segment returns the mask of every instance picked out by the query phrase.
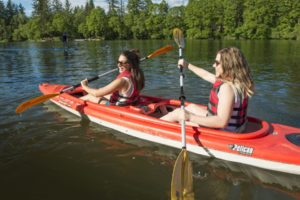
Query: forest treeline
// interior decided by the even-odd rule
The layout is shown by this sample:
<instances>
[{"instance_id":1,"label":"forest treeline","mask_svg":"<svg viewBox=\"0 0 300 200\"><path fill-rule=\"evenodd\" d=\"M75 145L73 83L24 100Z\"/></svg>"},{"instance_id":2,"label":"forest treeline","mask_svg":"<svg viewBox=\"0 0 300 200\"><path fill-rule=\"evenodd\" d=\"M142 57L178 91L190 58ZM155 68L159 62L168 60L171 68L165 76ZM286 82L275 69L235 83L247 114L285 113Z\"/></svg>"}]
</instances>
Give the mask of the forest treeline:
<instances>
[{"instance_id":1,"label":"forest treeline","mask_svg":"<svg viewBox=\"0 0 300 200\"><path fill-rule=\"evenodd\" d=\"M63 4L58 0L32 0L33 9L32 16L26 17L22 3L18 5L9 0L5 3L0 0L0 41L19 41L30 40L51 39L61 37L64 32L67 32L68 36L72 38L83 39L101 39L105 40L124 39L168 39L172 37L172 30L176 27L181 28L187 38L202 39L300 39L300 0L190 0L186 6L170 7L165 0L160 3L154 3L150 0L128 0L125 7L124 0L106 0L108 4L108 9L107 13L103 8L94 5L93 0L87 0L85 6L79 6L73 7L68 0Z\"/></svg>"}]
</instances>

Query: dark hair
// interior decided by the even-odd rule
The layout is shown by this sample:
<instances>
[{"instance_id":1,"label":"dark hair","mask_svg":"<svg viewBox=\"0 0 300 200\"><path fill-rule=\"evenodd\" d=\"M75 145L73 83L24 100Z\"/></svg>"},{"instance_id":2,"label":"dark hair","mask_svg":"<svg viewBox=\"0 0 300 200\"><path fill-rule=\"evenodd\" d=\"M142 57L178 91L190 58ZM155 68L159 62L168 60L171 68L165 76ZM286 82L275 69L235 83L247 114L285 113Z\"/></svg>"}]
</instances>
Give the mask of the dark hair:
<instances>
[{"instance_id":1,"label":"dark hair","mask_svg":"<svg viewBox=\"0 0 300 200\"><path fill-rule=\"evenodd\" d=\"M140 91L144 88L145 84L145 80L143 71L140 68L140 55L139 50L135 49L130 49L132 50L127 50L122 52L121 55L125 56L128 60L128 61L132 66L130 69L131 74L136 84L136 87L138 91Z\"/></svg>"}]
</instances>

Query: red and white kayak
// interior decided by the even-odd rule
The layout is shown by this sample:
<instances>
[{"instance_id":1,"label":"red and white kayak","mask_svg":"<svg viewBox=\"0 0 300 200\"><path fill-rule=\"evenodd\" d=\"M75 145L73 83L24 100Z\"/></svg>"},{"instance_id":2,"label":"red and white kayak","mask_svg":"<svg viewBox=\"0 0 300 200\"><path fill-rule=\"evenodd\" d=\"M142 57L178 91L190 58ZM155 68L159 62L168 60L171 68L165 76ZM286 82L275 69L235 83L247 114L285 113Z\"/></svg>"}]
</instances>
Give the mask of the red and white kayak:
<instances>
[{"instance_id":1,"label":"red and white kayak","mask_svg":"<svg viewBox=\"0 0 300 200\"><path fill-rule=\"evenodd\" d=\"M241 163L267 169L300 175L300 129L279 124L271 123L252 117L248 116L248 123L245 133L239 134L201 127L186 126L186 136L187 150L194 153L217 158L229 161ZM181 124L170 122L158 119L162 116L159 107L165 105L170 110L180 106L180 100L168 99L141 95L139 105L135 106L127 106L123 107L102 105L78 99L85 93L80 87L75 90L63 93L50 100L63 108L77 115L86 117L92 121L99 124L138 138L158 143L181 149L182 145L181 140ZM45 83L38 86L43 94L48 94L57 93L70 86ZM186 101L186 105L191 104Z\"/></svg>"}]
</instances>

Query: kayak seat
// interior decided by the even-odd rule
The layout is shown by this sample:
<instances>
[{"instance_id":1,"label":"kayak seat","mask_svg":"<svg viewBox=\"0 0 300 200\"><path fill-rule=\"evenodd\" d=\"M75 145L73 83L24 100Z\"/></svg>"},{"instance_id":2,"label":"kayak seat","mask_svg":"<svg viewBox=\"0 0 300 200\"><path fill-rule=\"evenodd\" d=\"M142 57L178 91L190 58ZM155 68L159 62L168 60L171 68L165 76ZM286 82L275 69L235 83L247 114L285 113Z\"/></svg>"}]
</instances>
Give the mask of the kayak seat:
<instances>
[{"instance_id":1,"label":"kayak seat","mask_svg":"<svg viewBox=\"0 0 300 200\"><path fill-rule=\"evenodd\" d=\"M135 106L138 110L139 108L139 112L143 114L152 116L158 118L173 110L174 109L170 107L172 106L168 106L169 102L170 101L161 101L159 102L151 103L147 105L139 105Z\"/></svg>"}]
</instances>

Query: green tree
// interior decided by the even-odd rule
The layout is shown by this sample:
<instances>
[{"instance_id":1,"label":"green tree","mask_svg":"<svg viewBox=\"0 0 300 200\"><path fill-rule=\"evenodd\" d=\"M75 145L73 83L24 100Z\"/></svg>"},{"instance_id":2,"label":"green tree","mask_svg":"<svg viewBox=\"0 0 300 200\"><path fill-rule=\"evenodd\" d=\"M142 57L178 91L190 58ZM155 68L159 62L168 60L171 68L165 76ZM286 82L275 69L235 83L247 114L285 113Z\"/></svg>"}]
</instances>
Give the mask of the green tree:
<instances>
[{"instance_id":1,"label":"green tree","mask_svg":"<svg viewBox=\"0 0 300 200\"><path fill-rule=\"evenodd\" d=\"M72 13L71 2L70 4L69 0L65 0L65 3L64 8L65 12L69 15L73 14Z\"/></svg>"},{"instance_id":2,"label":"green tree","mask_svg":"<svg viewBox=\"0 0 300 200\"><path fill-rule=\"evenodd\" d=\"M277 25L274 31L277 33L279 38L288 39L296 39L298 34L299 34L298 30L300 15L300 4L299 0L283 0L278 2L278 16Z\"/></svg>"},{"instance_id":3,"label":"green tree","mask_svg":"<svg viewBox=\"0 0 300 200\"><path fill-rule=\"evenodd\" d=\"M85 38L89 38L90 36L87 25L86 23L81 23L78 28L78 33L82 35L84 39Z\"/></svg>"},{"instance_id":4,"label":"green tree","mask_svg":"<svg viewBox=\"0 0 300 200\"><path fill-rule=\"evenodd\" d=\"M63 11L63 7L61 1L59 0L53 0L51 6L52 13L55 15L55 14Z\"/></svg>"},{"instance_id":5,"label":"green tree","mask_svg":"<svg viewBox=\"0 0 300 200\"><path fill-rule=\"evenodd\" d=\"M187 7L186 5L185 14L185 22L187 27L186 34L188 38L204 38L201 33L204 28L203 17L205 11L203 9L204 5L203 1L199 0L189 0Z\"/></svg>"},{"instance_id":6,"label":"green tree","mask_svg":"<svg viewBox=\"0 0 300 200\"><path fill-rule=\"evenodd\" d=\"M222 33L223 29L222 25L223 15L223 1L219 0L213 0L211 1L205 1L202 8L203 12L202 20L203 22L203 29L201 33L202 34L202 38L216 38L220 37L220 33Z\"/></svg>"},{"instance_id":7,"label":"green tree","mask_svg":"<svg viewBox=\"0 0 300 200\"><path fill-rule=\"evenodd\" d=\"M19 4L18 9L18 14L22 14L25 15L25 11L24 13L25 8L21 5L23 4Z\"/></svg>"},{"instance_id":8,"label":"green tree","mask_svg":"<svg viewBox=\"0 0 300 200\"><path fill-rule=\"evenodd\" d=\"M141 12L147 11L148 12L151 5L152 5L152 1L150 0L128 0L127 9L129 14L137 15Z\"/></svg>"},{"instance_id":9,"label":"green tree","mask_svg":"<svg viewBox=\"0 0 300 200\"><path fill-rule=\"evenodd\" d=\"M296 38L294 39L299 40L300 40L300 20L299 18L298 23L295 27L294 32Z\"/></svg>"},{"instance_id":10,"label":"green tree","mask_svg":"<svg viewBox=\"0 0 300 200\"><path fill-rule=\"evenodd\" d=\"M14 30L12 35L12 39L15 41L23 41L27 39L27 36L25 32L25 24L27 23L27 19L25 15L24 14L20 14L18 15L14 15L13 20L14 23L16 28Z\"/></svg>"},{"instance_id":11,"label":"green tree","mask_svg":"<svg viewBox=\"0 0 300 200\"><path fill-rule=\"evenodd\" d=\"M94 1L92 0L90 0L86 2L86 4L85 9L87 13L89 13L95 8L94 3Z\"/></svg>"},{"instance_id":12,"label":"green tree","mask_svg":"<svg viewBox=\"0 0 300 200\"><path fill-rule=\"evenodd\" d=\"M166 19L168 12L168 5L165 0L164 0L159 4L152 4L149 9L149 17L145 20L146 28L151 39L163 39L168 33L166 30Z\"/></svg>"},{"instance_id":13,"label":"green tree","mask_svg":"<svg viewBox=\"0 0 300 200\"><path fill-rule=\"evenodd\" d=\"M90 37L100 39L104 39L107 37L106 32L106 30L108 26L107 17L105 13L104 9L100 8L101 7L97 7L92 10L90 15L86 17L86 23L88 31Z\"/></svg>"},{"instance_id":14,"label":"green tree","mask_svg":"<svg viewBox=\"0 0 300 200\"><path fill-rule=\"evenodd\" d=\"M49 0L33 0L33 10L32 14L33 18L39 18L39 20L35 20L35 22L39 22L38 26L41 31L41 37L48 37L50 36L51 20L51 12Z\"/></svg>"},{"instance_id":15,"label":"green tree","mask_svg":"<svg viewBox=\"0 0 300 200\"><path fill-rule=\"evenodd\" d=\"M6 13L4 12L6 12L4 4L2 0L0 0L0 19L4 19L6 17Z\"/></svg>"},{"instance_id":16,"label":"green tree","mask_svg":"<svg viewBox=\"0 0 300 200\"><path fill-rule=\"evenodd\" d=\"M7 34L6 25L6 20L5 20L7 16L6 17L6 12L4 4L2 0L0 0L0 41L5 40L6 38L6 32Z\"/></svg>"},{"instance_id":17,"label":"green tree","mask_svg":"<svg viewBox=\"0 0 300 200\"><path fill-rule=\"evenodd\" d=\"M239 28L242 26L243 22L243 17L244 5L243 7L244 0L224 0L223 4L224 6L224 18L223 22L224 30L224 35L228 37L229 38L239 38Z\"/></svg>"},{"instance_id":18,"label":"green tree","mask_svg":"<svg viewBox=\"0 0 300 200\"><path fill-rule=\"evenodd\" d=\"M176 27L180 27L188 38L231 38L264 39L272 38L279 39L300 39L300 0L189 0L188 5L184 6L169 8L166 0L153 4L151 0L128 0L126 13L124 7L124 0L107 0L109 7L107 15L101 7L95 7L93 0L87 0L85 6L76 6L73 10L69 0L62 5L61 0L33 0L33 9L32 16L27 18L24 13L24 8L22 4L16 5L10 0L4 5L3 0L0 0L0 41L24 40L28 39L33 40L49 37L55 37L60 36L64 32L68 32L68 35L78 38L125 39L160 39L172 37L172 30Z\"/></svg>"},{"instance_id":19,"label":"green tree","mask_svg":"<svg viewBox=\"0 0 300 200\"><path fill-rule=\"evenodd\" d=\"M149 38L149 34L146 28L146 26L145 22L149 16L149 11L151 4L152 6L152 1L150 0L129 0L127 5L128 15L125 16L125 20L124 20L126 27L130 27L130 31L134 39L147 39Z\"/></svg>"},{"instance_id":20,"label":"green tree","mask_svg":"<svg viewBox=\"0 0 300 200\"><path fill-rule=\"evenodd\" d=\"M63 34L64 32L68 31L69 22L68 17L63 13L65 12L59 12L55 14L52 21L52 27L54 28L55 36L59 36Z\"/></svg>"},{"instance_id":21,"label":"green tree","mask_svg":"<svg viewBox=\"0 0 300 200\"><path fill-rule=\"evenodd\" d=\"M271 33L272 27L274 24L276 18L277 8L276 3L272 0L245 0L245 9L243 17L244 19L244 23L242 29L243 31L242 36L249 39L266 39L271 37Z\"/></svg>"},{"instance_id":22,"label":"green tree","mask_svg":"<svg viewBox=\"0 0 300 200\"><path fill-rule=\"evenodd\" d=\"M69 1L70 0L66 0L65 3L64 7L64 11L63 11L65 18L64 16L65 22L65 27L63 32L65 32L69 33L69 36L77 35L74 32L76 31L76 27L73 26L74 16L72 10L71 5Z\"/></svg>"},{"instance_id":23,"label":"green tree","mask_svg":"<svg viewBox=\"0 0 300 200\"><path fill-rule=\"evenodd\" d=\"M147 32L145 21L147 20L148 16L146 12L142 12L138 15L133 15L133 25L128 27L131 27L131 30L133 34L133 38L136 39L148 39L149 37L148 30Z\"/></svg>"},{"instance_id":24,"label":"green tree","mask_svg":"<svg viewBox=\"0 0 300 200\"><path fill-rule=\"evenodd\" d=\"M117 16L117 13L119 8L118 4L119 6L119 0L106 0L106 1L108 4L108 16Z\"/></svg>"},{"instance_id":25,"label":"green tree","mask_svg":"<svg viewBox=\"0 0 300 200\"><path fill-rule=\"evenodd\" d=\"M5 39L9 40L7 41L12 41L12 33L14 29L13 23L12 19L13 21L13 16L17 14L15 9L15 5L10 1L12 0L8 0L6 6L6 10L5 15L6 13L5 24L5 30L6 28L5 35Z\"/></svg>"},{"instance_id":26,"label":"green tree","mask_svg":"<svg viewBox=\"0 0 300 200\"><path fill-rule=\"evenodd\" d=\"M108 39L130 39L131 35L129 28L125 25L124 20L121 16L113 16L109 18L109 22L108 22L110 29L111 33L109 35L110 38Z\"/></svg>"},{"instance_id":27,"label":"green tree","mask_svg":"<svg viewBox=\"0 0 300 200\"><path fill-rule=\"evenodd\" d=\"M74 37L80 38L84 38L87 34L88 35L87 31L86 20L87 13L83 7L79 8L78 6L74 8L73 15L72 25L74 28L74 34L73 32Z\"/></svg>"},{"instance_id":28,"label":"green tree","mask_svg":"<svg viewBox=\"0 0 300 200\"><path fill-rule=\"evenodd\" d=\"M59 0L54 0L52 3L52 15L51 34L52 36L61 37L64 32L67 32L69 36L76 35L76 29L78 29L73 26L73 16L70 2L68 1L70 0L66 0L64 6L62 4Z\"/></svg>"},{"instance_id":29,"label":"green tree","mask_svg":"<svg viewBox=\"0 0 300 200\"><path fill-rule=\"evenodd\" d=\"M2 16L0 22L0 31L2 34L2 36L1 40L11 41L16 40L20 40L21 38L20 36L19 38L14 36L14 31L20 28L18 27L26 23L26 18L24 14L24 9L22 5L17 6L17 5L11 2L11 0L8 0L5 8L4 5L2 1L1 0L0 7L1 13L0 15Z\"/></svg>"},{"instance_id":30,"label":"green tree","mask_svg":"<svg viewBox=\"0 0 300 200\"><path fill-rule=\"evenodd\" d=\"M24 33L29 40L37 40L41 38L42 34L42 32L40 28L40 18L37 17L32 19L27 23L26 23L23 30L24 30Z\"/></svg>"},{"instance_id":31,"label":"green tree","mask_svg":"<svg viewBox=\"0 0 300 200\"><path fill-rule=\"evenodd\" d=\"M186 26L184 21L185 15L185 8L184 6L181 6L177 7L173 7L168 10L168 13L166 19L166 31L164 34L166 39L167 38L172 38L172 33L174 28L179 28L183 30L186 30Z\"/></svg>"},{"instance_id":32,"label":"green tree","mask_svg":"<svg viewBox=\"0 0 300 200\"><path fill-rule=\"evenodd\" d=\"M19 13L16 12L15 4L12 3L11 0L8 0L6 6L6 14L5 12L7 19L7 24L10 24L10 20L11 21L13 16Z\"/></svg>"}]
</instances>

